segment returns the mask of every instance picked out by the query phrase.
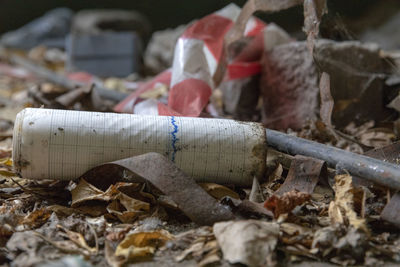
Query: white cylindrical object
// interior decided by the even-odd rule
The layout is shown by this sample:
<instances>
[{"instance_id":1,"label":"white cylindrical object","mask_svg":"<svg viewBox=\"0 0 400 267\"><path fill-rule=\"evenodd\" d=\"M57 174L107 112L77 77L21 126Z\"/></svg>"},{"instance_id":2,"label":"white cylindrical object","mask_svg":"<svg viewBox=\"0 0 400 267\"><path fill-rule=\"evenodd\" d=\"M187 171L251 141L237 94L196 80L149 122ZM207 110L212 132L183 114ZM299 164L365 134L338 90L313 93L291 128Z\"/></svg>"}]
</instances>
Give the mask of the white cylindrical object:
<instances>
[{"instance_id":1,"label":"white cylindrical object","mask_svg":"<svg viewBox=\"0 0 400 267\"><path fill-rule=\"evenodd\" d=\"M13 159L16 172L25 178L36 179L59 179L63 180L76 179L93 167L100 164L149 152L157 152L166 156L187 174L200 182L211 182L247 185L251 183L254 176L260 177L264 172L266 157L266 140L264 127L257 123L238 122L233 120L159 116L146 116L125 114L26 108L18 114L15 123L13 145Z\"/></svg>"}]
</instances>

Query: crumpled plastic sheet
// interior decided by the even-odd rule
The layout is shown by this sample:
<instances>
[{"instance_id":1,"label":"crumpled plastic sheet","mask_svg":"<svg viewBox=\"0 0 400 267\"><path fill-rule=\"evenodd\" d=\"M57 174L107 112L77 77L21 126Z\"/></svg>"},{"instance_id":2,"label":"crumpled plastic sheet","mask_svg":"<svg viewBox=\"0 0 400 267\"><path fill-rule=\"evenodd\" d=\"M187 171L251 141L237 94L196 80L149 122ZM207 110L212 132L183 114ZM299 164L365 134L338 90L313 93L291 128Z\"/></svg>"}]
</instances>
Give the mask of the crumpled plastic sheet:
<instances>
[{"instance_id":1,"label":"crumpled plastic sheet","mask_svg":"<svg viewBox=\"0 0 400 267\"><path fill-rule=\"evenodd\" d=\"M142 86L138 91L133 93L115 107L115 111L120 112L139 113L141 114L187 116L195 117L199 116L208 103L214 84L213 77L221 59L224 47L224 38L235 22L239 15L241 9L234 4L230 4L224 8L199 20L188 27L178 40L175 49L174 58L172 68L158 75L151 81ZM227 80L232 79L248 77L260 72L259 58L252 56L255 46L259 49L263 48L261 33L266 24L260 20L252 17L247 23L244 35L251 38L254 38L254 42L250 42L250 49L247 49L231 62L228 66ZM146 100L147 103L141 104L142 108L135 108L138 103L138 96L146 90L150 90L155 83L160 82L170 85L169 86L168 103L165 104L153 99ZM167 73L171 74L169 82Z\"/></svg>"}]
</instances>

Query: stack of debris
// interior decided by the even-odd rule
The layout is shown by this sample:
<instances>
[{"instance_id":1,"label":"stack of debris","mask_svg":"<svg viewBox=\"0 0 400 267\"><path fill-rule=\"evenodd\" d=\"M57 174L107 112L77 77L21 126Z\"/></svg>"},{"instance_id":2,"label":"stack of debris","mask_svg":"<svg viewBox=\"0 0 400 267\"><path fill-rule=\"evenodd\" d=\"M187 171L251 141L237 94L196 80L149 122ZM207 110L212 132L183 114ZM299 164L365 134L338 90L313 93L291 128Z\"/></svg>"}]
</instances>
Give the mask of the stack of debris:
<instances>
[{"instance_id":1,"label":"stack of debris","mask_svg":"<svg viewBox=\"0 0 400 267\"><path fill-rule=\"evenodd\" d=\"M232 4L205 17L166 31L151 33L150 22L138 12L115 10L86 10L76 14L65 8L53 10L18 30L4 34L0 40L0 225L0 263L13 266L121 266L131 263L146 265L148 261L168 266L244 264L250 266L303 266L319 260L327 264L376 266L400 262L400 166L399 121L400 57L395 44L387 47L356 41L338 41L319 38L319 26L328 10L324 0L291 0L279 1L250 0L241 8ZM276 24L252 16L256 11L277 12L303 4L305 40L298 40ZM397 23L395 17L379 33ZM373 30L362 35L362 40L369 40Z\"/></svg>"}]
</instances>

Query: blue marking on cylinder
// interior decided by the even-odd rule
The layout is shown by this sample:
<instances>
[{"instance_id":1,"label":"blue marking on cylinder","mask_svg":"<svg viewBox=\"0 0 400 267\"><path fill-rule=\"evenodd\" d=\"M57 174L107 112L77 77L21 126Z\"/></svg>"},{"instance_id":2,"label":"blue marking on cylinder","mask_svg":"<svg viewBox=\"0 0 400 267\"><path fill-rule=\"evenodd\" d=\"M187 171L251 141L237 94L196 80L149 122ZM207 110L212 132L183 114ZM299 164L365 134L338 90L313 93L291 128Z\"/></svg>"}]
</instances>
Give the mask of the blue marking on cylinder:
<instances>
[{"instance_id":1,"label":"blue marking on cylinder","mask_svg":"<svg viewBox=\"0 0 400 267\"><path fill-rule=\"evenodd\" d=\"M175 161L176 152L178 151L178 150L176 146L176 142L179 140L176 136L177 132L178 134L179 129L174 116L171 116L171 123L173 127L173 131L170 132L170 133L172 137L171 143L172 149L173 150L172 153L171 159L174 163Z\"/></svg>"}]
</instances>

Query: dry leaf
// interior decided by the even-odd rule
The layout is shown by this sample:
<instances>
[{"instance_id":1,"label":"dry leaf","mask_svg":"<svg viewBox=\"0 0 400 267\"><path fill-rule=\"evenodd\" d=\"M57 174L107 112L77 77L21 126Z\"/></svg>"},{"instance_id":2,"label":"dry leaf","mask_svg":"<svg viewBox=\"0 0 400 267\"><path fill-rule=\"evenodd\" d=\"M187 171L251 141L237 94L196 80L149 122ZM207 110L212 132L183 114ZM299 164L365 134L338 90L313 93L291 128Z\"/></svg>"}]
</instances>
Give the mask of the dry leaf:
<instances>
[{"instance_id":1,"label":"dry leaf","mask_svg":"<svg viewBox=\"0 0 400 267\"><path fill-rule=\"evenodd\" d=\"M49 238L38 232L34 232L34 234L38 236L50 244L63 252L71 254L79 254L89 257L90 255L89 251L83 250L79 247L73 242L69 240L58 241L54 241Z\"/></svg>"},{"instance_id":2,"label":"dry leaf","mask_svg":"<svg viewBox=\"0 0 400 267\"><path fill-rule=\"evenodd\" d=\"M325 72L323 72L320 79L320 96L321 100L320 107L320 116L323 123L328 127L332 128L332 124L331 120L334 103L333 96L332 98L330 87L330 75Z\"/></svg>"},{"instance_id":3,"label":"dry leaf","mask_svg":"<svg viewBox=\"0 0 400 267\"><path fill-rule=\"evenodd\" d=\"M206 266L215 265L220 262L221 259L218 252L219 250L220 249L217 249L213 250L208 253L204 257L198 264L197 266L200 267Z\"/></svg>"},{"instance_id":4,"label":"dry leaf","mask_svg":"<svg viewBox=\"0 0 400 267\"><path fill-rule=\"evenodd\" d=\"M223 253L223 258L232 264L239 263L251 266L267 266L274 262L275 255L274 251L278 241L279 231L279 224L256 220L245 220L243 221L232 221L216 223L213 227L213 231L220 246Z\"/></svg>"},{"instance_id":5,"label":"dry leaf","mask_svg":"<svg viewBox=\"0 0 400 267\"><path fill-rule=\"evenodd\" d=\"M392 130L384 128L374 128L366 131L359 136L360 140L361 143L367 146L378 148L392 144L396 137L395 133Z\"/></svg>"},{"instance_id":6,"label":"dry leaf","mask_svg":"<svg viewBox=\"0 0 400 267\"><path fill-rule=\"evenodd\" d=\"M12 159L12 150L13 149L9 148L0 147L0 159L2 159L7 158Z\"/></svg>"},{"instance_id":7,"label":"dry leaf","mask_svg":"<svg viewBox=\"0 0 400 267\"><path fill-rule=\"evenodd\" d=\"M330 220L331 220L331 224L335 225L336 224L343 224L344 222L344 220L342 214L338 205L333 201L330 202L330 203L328 212Z\"/></svg>"},{"instance_id":8,"label":"dry leaf","mask_svg":"<svg viewBox=\"0 0 400 267\"><path fill-rule=\"evenodd\" d=\"M307 201L311 198L310 194L294 190L289 192L285 193L281 196L274 195L269 198L269 199L265 201L264 206L267 209L273 212L274 213L274 217L277 218L282 214L288 213L293 210L296 206L300 205Z\"/></svg>"},{"instance_id":9,"label":"dry leaf","mask_svg":"<svg viewBox=\"0 0 400 267\"><path fill-rule=\"evenodd\" d=\"M156 249L164 245L168 241L174 238L168 231L162 230L157 230L159 231L144 232L134 233L127 235L124 239L117 247L115 251L115 256L122 256L129 261L133 261L147 257L153 255Z\"/></svg>"},{"instance_id":10,"label":"dry leaf","mask_svg":"<svg viewBox=\"0 0 400 267\"><path fill-rule=\"evenodd\" d=\"M57 214L57 215L68 216L69 216L75 213L80 213L78 209L76 209L59 205L52 205L47 207L48 210Z\"/></svg>"},{"instance_id":11,"label":"dry leaf","mask_svg":"<svg viewBox=\"0 0 400 267\"><path fill-rule=\"evenodd\" d=\"M360 229L365 232L369 232L364 219L359 219L354 209L354 198L352 181L352 177L348 174L344 174L342 175L336 175L335 178L334 190L335 192L335 200L330 203L329 210L329 215L333 224L340 224L344 223L348 224L352 226L356 229Z\"/></svg>"},{"instance_id":12,"label":"dry leaf","mask_svg":"<svg viewBox=\"0 0 400 267\"><path fill-rule=\"evenodd\" d=\"M71 206L75 208L80 212L85 214L89 214L93 216L98 216L107 212L117 217L122 223L131 223L139 216L150 210L150 204L146 202L133 198L122 192L119 190L123 190L143 199L149 198L146 193L142 192L135 194L135 192L130 192L133 184L133 189L136 190L137 188L136 184L124 183L119 183L110 186L105 192L90 184L82 178L79 183L75 188L71 190L72 198L72 202ZM94 200L107 202L112 201L106 206L102 205L92 206L94 205L84 206L85 202L92 201ZM150 198L154 198L152 194Z\"/></svg>"},{"instance_id":13,"label":"dry leaf","mask_svg":"<svg viewBox=\"0 0 400 267\"><path fill-rule=\"evenodd\" d=\"M32 212L26 216L25 216L21 222L21 224L25 225L32 229L39 227L45 223L50 217L51 213L50 210L49 210L45 208L41 208L43 209L39 209Z\"/></svg>"},{"instance_id":14,"label":"dry leaf","mask_svg":"<svg viewBox=\"0 0 400 267\"><path fill-rule=\"evenodd\" d=\"M238 194L232 190L224 186L218 184L212 183L200 183L199 185L209 194L215 198L217 199L221 199L227 196L237 199L239 199L240 198Z\"/></svg>"},{"instance_id":15,"label":"dry leaf","mask_svg":"<svg viewBox=\"0 0 400 267\"><path fill-rule=\"evenodd\" d=\"M11 157L7 157L5 158L0 158L0 176L11 177L16 176L12 169L13 164L12 159Z\"/></svg>"},{"instance_id":16,"label":"dry leaf","mask_svg":"<svg viewBox=\"0 0 400 267\"><path fill-rule=\"evenodd\" d=\"M249 200L253 202L260 203L264 202L265 201L264 196L263 196L261 187L257 178L255 176L253 179L253 182L250 194L249 195Z\"/></svg>"},{"instance_id":17,"label":"dry leaf","mask_svg":"<svg viewBox=\"0 0 400 267\"><path fill-rule=\"evenodd\" d=\"M113 249L110 241L106 239L105 242L105 249L104 247L105 258L109 266L110 265L112 267L119 267L123 266L126 262L127 260L122 257L119 257L115 256L114 251Z\"/></svg>"},{"instance_id":18,"label":"dry leaf","mask_svg":"<svg viewBox=\"0 0 400 267\"><path fill-rule=\"evenodd\" d=\"M83 203L84 202L92 200L102 200L107 201L110 199L104 199L104 192L101 190L90 184L84 179L80 179L79 183L78 184L75 188L71 190L72 199L71 206L75 207Z\"/></svg>"},{"instance_id":19,"label":"dry leaf","mask_svg":"<svg viewBox=\"0 0 400 267\"><path fill-rule=\"evenodd\" d=\"M326 166L324 161L317 159L300 155L296 155L290 164L290 168L287 176L284 182L279 189L275 191L275 195L283 195L283 194L294 190L305 193L311 194L319 180L320 180L321 176L326 175Z\"/></svg>"},{"instance_id":20,"label":"dry leaf","mask_svg":"<svg viewBox=\"0 0 400 267\"><path fill-rule=\"evenodd\" d=\"M88 245L85 239L82 234L72 231L71 231L60 225L58 225L56 226L64 231L65 231L69 239L79 247L85 250L90 254L95 255L97 255L98 251L98 248L97 237L95 234L96 240L96 247L93 248Z\"/></svg>"},{"instance_id":21,"label":"dry leaf","mask_svg":"<svg viewBox=\"0 0 400 267\"><path fill-rule=\"evenodd\" d=\"M131 223L140 215L144 214L150 210L150 204L133 198L123 193L119 193L119 194L115 196L114 200L107 206L107 211L111 214L116 216L124 223Z\"/></svg>"},{"instance_id":22,"label":"dry leaf","mask_svg":"<svg viewBox=\"0 0 400 267\"><path fill-rule=\"evenodd\" d=\"M116 197L115 199L119 200L119 201L124 207L127 211L139 211L137 210L145 211L149 211L150 209L150 204L130 197L127 195L123 193L119 193Z\"/></svg>"},{"instance_id":23,"label":"dry leaf","mask_svg":"<svg viewBox=\"0 0 400 267\"><path fill-rule=\"evenodd\" d=\"M197 251L201 251L201 250L204 246L204 240L200 240L200 241L197 240L191 244L190 247L189 247L182 252L182 253L175 257L175 259L177 262L181 262L182 261L186 258L191 254Z\"/></svg>"},{"instance_id":24,"label":"dry leaf","mask_svg":"<svg viewBox=\"0 0 400 267\"><path fill-rule=\"evenodd\" d=\"M130 223L134 222L136 218L144 213L143 211L139 210L130 209L129 211L124 209L118 200L113 200L107 207L107 211L111 214L117 217L121 222L126 223Z\"/></svg>"},{"instance_id":25,"label":"dry leaf","mask_svg":"<svg viewBox=\"0 0 400 267\"><path fill-rule=\"evenodd\" d=\"M288 235L292 236L295 235L302 235L311 233L313 231L309 228L307 228L293 223L289 223L285 222L281 224L280 225L280 230Z\"/></svg>"},{"instance_id":26,"label":"dry leaf","mask_svg":"<svg viewBox=\"0 0 400 267\"><path fill-rule=\"evenodd\" d=\"M313 54L314 44L315 46L315 41L318 36L319 32L319 27L322 16L327 13L327 9L326 0L304 0L304 31L307 35L307 45L309 50L311 54Z\"/></svg>"},{"instance_id":27,"label":"dry leaf","mask_svg":"<svg viewBox=\"0 0 400 267\"><path fill-rule=\"evenodd\" d=\"M190 231L177 236L177 240L183 240L189 237L195 233L195 240L191 243L189 247L185 249L182 253L175 257L175 259L178 263L190 256L194 257L198 262L198 266L207 265L205 264L220 260L218 253L219 249L217 241L215 240L215 236L211 233L211 229L207 228L204 228L202 233L198 233L197 231Z\"/></svg>"}]
</instances>

